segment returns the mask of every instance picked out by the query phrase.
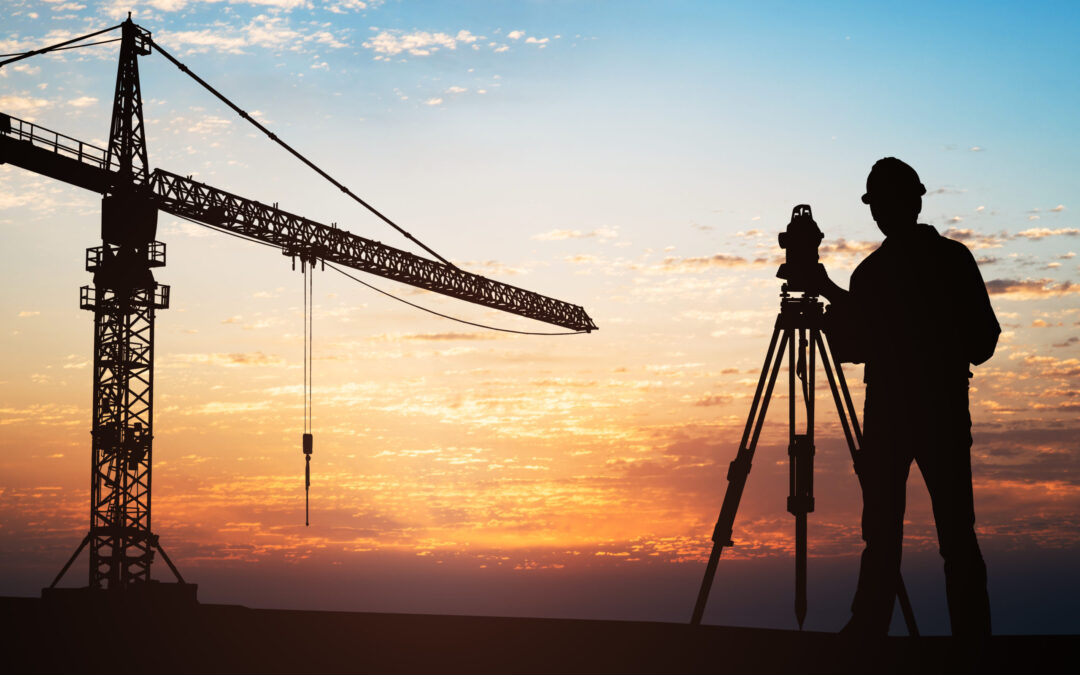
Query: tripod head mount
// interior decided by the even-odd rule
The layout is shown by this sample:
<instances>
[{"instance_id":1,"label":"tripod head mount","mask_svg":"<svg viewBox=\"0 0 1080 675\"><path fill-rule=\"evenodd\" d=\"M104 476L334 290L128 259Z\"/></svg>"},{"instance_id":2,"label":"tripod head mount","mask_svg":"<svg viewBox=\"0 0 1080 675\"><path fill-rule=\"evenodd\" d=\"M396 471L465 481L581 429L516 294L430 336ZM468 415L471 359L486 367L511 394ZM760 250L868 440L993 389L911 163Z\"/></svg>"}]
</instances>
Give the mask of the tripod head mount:
<instances>
[{"instance_id":1,"label":"tripod head mount","mask_svg":"<svg viewBox=\"0 0 1080 675\"><path fill-rule=\"evenodd\" d=\"M785 300L807 300L818 301L818 294L807 291L802 291L791 287L788 283L783 283L781 287L780 297Z\"/></svg>"},{"instance_id":2,"label":"tripod head mount","mask_svg":"<svg viewBox=\"0 0 1080 675\"><path fill-rule=\"evenodd\" d=\"M818 296L809 292L792 290L786 282L781 288L781 304L779 321L783 328L821 329L823 326L824 304Z\"/></svg>"}]
</instances>

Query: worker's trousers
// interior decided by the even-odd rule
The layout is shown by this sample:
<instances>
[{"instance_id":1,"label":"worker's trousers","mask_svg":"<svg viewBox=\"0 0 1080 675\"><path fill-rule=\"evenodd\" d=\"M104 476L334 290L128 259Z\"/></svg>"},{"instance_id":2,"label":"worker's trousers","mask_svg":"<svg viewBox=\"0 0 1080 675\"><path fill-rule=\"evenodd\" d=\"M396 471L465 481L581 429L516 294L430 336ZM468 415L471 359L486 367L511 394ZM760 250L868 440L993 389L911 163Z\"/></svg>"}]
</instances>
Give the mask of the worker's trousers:
<instances>
[{"instance_id":1,"label":"worker's trousers","mask_svg":"<svg viewBox=\"0 0 1080 675\"><path fill-rule=\"evenodd\" d=\"M972 444L966 386L923 389L917 397L878 392L871 383L864 413L864 443L856 462L863 493L862 533L865 544L853 607L853 622L866 635L887 635L900 576L906 484L912 460L917 462L931 497L941 556L944 560L947 598L953 635L976 638L990 635L991 631L986 569L975 535L970 450Z\"/></svg>"}]
</instances>

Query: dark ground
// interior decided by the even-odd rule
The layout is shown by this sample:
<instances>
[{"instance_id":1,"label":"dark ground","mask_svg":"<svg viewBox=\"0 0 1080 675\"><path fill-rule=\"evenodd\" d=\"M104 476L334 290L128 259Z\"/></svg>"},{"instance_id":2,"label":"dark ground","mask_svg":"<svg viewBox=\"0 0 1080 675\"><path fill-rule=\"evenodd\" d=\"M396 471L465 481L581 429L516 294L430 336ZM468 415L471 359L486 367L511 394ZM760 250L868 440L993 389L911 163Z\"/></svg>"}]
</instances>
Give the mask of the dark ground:
<instances>
[{"instance_id":1,"label":"dark ground","mask_svg":"<svg viewBox=\"0 0 1080 675\"><path fill-rule=\"evenodd\" d=\"M66 672L303 673L802 673L1065 672L1080 646L1080 636L998 636L973 654L981 661L975 668L961 659L973 652L957 650L949 637L891 638L874 645L849 644L832 634L664 623L250 609L232 605L199 605L186 609L159 605L141 609L48 604L38 598L0 598L2 671L8 673Z\"/></svg>"}]
</instances>

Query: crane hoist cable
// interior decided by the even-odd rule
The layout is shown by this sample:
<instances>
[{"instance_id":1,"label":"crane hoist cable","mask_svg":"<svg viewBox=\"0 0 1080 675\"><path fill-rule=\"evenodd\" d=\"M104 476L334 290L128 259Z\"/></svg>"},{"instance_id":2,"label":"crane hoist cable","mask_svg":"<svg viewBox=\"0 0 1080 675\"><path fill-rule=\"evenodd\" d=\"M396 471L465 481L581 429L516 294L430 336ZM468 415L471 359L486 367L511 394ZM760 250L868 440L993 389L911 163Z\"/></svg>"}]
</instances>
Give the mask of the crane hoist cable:
<instances>
[{"instance_id":1,"label":"crane hoist cable","mask_svg":"<svg viewBox=\"0 0 1080 675\"><path fill-rule=\"evenodd\" d=\"M152 45L164 56L184 73L188 75L209 92L268 137L355 201L410 240L451 268L458 269L455 265L416 238L379 211L277 136L246 112L222 94L156 43L152 38L148 38Z\"/></svg>"},{"instance_id":2,"label":"crane hoist cable","mask_svg":"<svg viewBox=\"0 0 1080 675\"><path fill-rule=\"evenodd\" d=\"M303 281L304 305L303 321L304 325L304 382L302 390L304 401L304 427L302 437L302 450L305 457L305 527L310 525L309 497L311 480L310 465L313 449L312 417L313 329L314 296L313 294L314 260L301 257L301 268Z\"/></svg>"}]
</instances>

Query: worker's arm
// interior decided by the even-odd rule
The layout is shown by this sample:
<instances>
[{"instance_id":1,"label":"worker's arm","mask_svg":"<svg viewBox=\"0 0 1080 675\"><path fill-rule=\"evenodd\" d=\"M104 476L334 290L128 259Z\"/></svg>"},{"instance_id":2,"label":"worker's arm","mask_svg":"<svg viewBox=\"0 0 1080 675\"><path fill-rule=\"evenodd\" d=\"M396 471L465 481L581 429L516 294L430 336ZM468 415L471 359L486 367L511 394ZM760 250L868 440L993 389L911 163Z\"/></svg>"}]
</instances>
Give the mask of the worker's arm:
<instances>
[{"instance_id":1,"label":"worker's arm","mask_svg":"<svg viewBox=\"0 0 1080 675\"><path fill-rule=\"evenodd\" d=\"M962 299L963 306L961 314L964 318L963 334L969 362L974 365L982 364L993 355L1001 330L990 301L987 290L976 261L970 251L964 246L962 268L964 272L963 281L964 295Z\"/></svg>"},{"instance_id":2,"label":"worker's arm","mask_svg":"<svg viewBox=\"0 0 1080 675\"><path fill-rule=\"evenodd\" d=\"M860 363L865 361L865 336L858 306L858 287L857 274L852 274L851 291L844 289L830 279L823 265L819 264L808 281L808 287L813 292L828 299L830 304L826 313L824 325L829 342L838 361Z\"/></svg>"}]
</instances>

